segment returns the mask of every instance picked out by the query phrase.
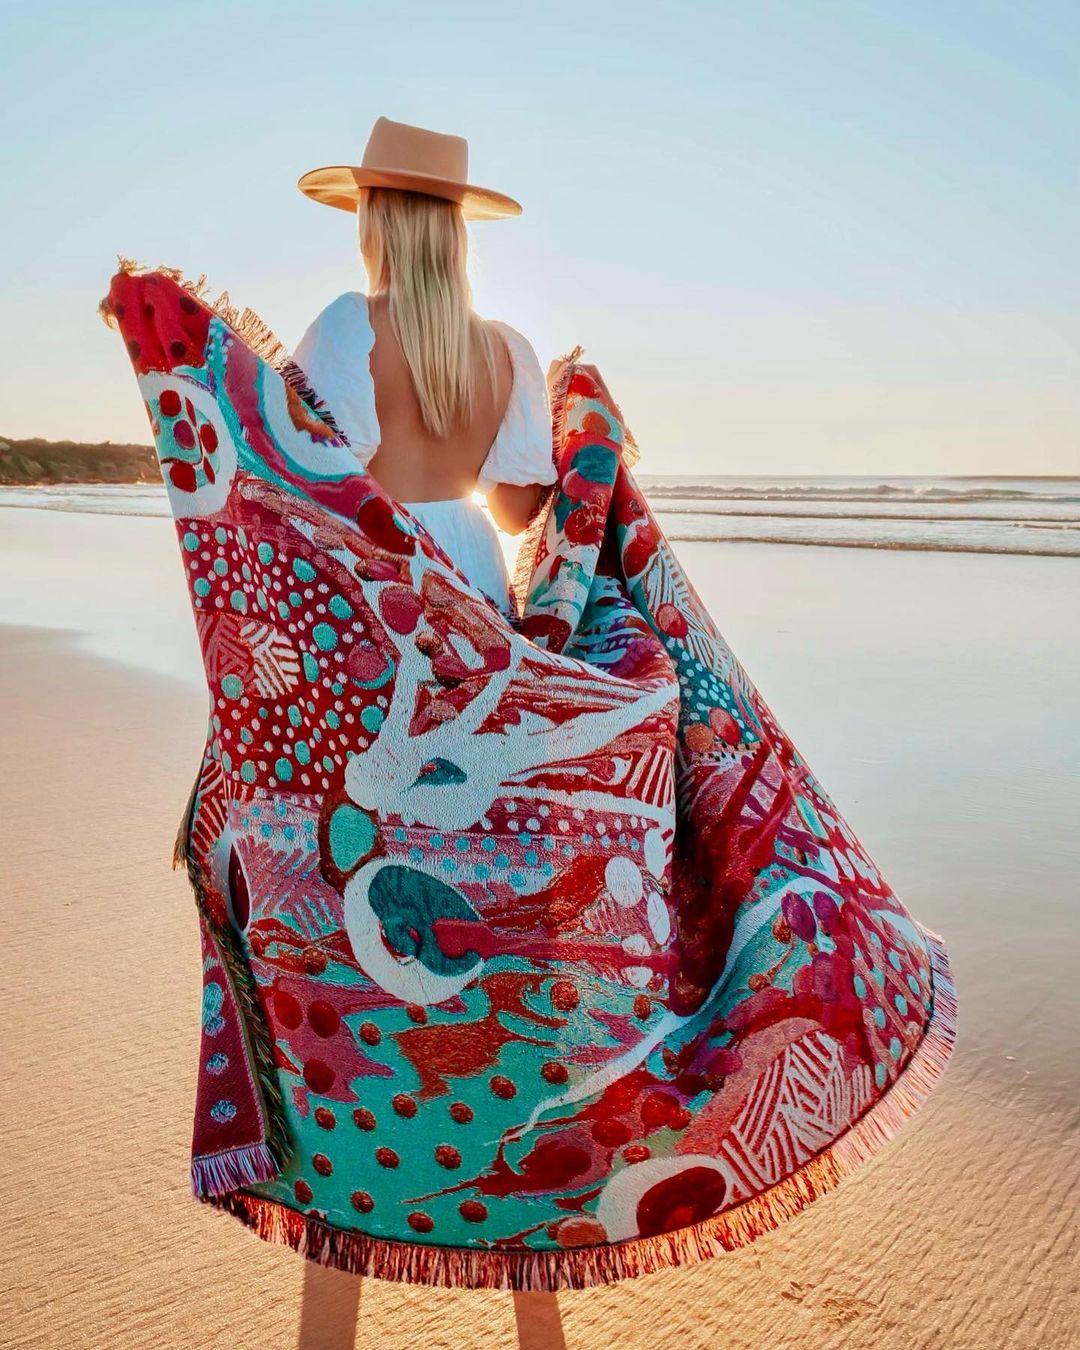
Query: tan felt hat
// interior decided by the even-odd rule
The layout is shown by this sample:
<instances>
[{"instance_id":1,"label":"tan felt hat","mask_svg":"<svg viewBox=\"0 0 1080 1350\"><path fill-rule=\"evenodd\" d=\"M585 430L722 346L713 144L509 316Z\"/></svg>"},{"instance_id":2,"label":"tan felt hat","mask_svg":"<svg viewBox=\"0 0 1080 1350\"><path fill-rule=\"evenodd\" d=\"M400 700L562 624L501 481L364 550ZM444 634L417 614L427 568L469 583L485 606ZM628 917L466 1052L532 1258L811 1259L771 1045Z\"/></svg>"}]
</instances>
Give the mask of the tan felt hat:
<instances>
[{"instance_id":1,"label":"tan felt hat","mask_svg":"<svg viewBox=\"0 0 1080 1350\"><path fill-rule=\"evenodd\" d=\"M360 166L332 166L313 169L298 179L299 190L320 203L355 212L361 187L376 186L403 189L460 202L467 220L494 219L521 214L521 204L506 195L468 183L468 142L462 137L444 134L379 117L373 126Z\"/></svg>"}]
</instances>

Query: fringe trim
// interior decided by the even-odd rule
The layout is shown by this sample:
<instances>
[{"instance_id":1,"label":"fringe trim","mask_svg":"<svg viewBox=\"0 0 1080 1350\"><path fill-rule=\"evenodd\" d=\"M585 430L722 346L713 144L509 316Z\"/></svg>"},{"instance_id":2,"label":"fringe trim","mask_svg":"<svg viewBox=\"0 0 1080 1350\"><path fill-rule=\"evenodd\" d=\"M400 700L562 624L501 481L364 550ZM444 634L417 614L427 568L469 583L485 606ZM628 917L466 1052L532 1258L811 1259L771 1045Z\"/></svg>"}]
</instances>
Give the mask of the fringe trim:
<instances>
[{"instance_id":1,"label":"fringe trim","mask_svg":"<svg viewBox=\"0 0 1080 1350\"><path fill-rule=\"evenodd\" d=\"M242 1023L242 1033L261 1093L267 1132L266 1140L229 1152L238 1155L253 1151L265 1159L266 1172L249 1177L239 1176L234 1185L270 1180L280 1174L295 1147L288 1125L281 1084L276 1065L273 1040L259 1000L255 978L231 924L219 924L212 914L195 858L190 847L190 833L197 802L197 792L201 774L200 766L174 845L172 864L174 869L185 867L194 896L198 914L213 938L236 996ZM192 1184L196 1188L196 1167L208 1158L227 1156L220 1154L195 1156L192 1163Z\"/></svg>"},{"instance_id":2,"label":"fringe trim","mask_svg":"<svg viewBox=\"0 0 1080 1350\"><path fill-rule=\"evenodd\" d=\"M442 1247L374 1238L358 1232L342 1230L269 1199L239 1191L205 1200L233 1215L265 1241L282 1244L318 1264L379 1279L454 1288L487 1288L535 1292L581 1289L697 1263L746 1245L794 1217L869 1160L917 1111L944 1072L954 1048L958 1016L956 991L943 938L915 922L928 945L933 975L934 1003L923 1038L894 1085L831 1145L767 1191L697 1225L658 1236L565 1251L519 1252Z\"/></svg>"},{"instance_id":3,"label":"fringe trim","mask_svg":"<svg viewBox=\"0 0 1080 1350\"><path fill-rule=\"evenodd\" d=\"M259 1143L214 1154L193 1157L191 1165L192 1194L199 1199L226 1193L239 1187L272 1180L280 1174L280 1167L267 1143Z\"/></svg>"},{"instance_id":4,"label":"fringe trim","mask_svg":"<svg viewBox=\"0 0 1080 1350\"><path fill-rule=\"evenodd\" d=\"M194 812L198 789L202 774L202 762L193 782L174 842L171 858L171 870L178 870L182 867L186 868L189 860L189 846L190 830Z\"/></svg>"},{"instance_id":5,"label":"fringe trim","mask_svg":"<svg viewBox=\"0 0 1080 1350\"><path fill-rule=\"evenodd\" d=\"M232 304L227 291L222 291L216 299L209 298L207 274L202 274L194 281L186 277L180 269L162 266L151 268L118 254L118 271L124 275L147 275L153 273L163 275L190 294L229 326L244 343L261 359L273 368L297 395L338 437L348 443L328 407L320 398L302 369L292 358L290 352L261 317L247 306L242 311ZM107 295L99 304L97 312L108 327L118 328Z\"/></svg>"},{"instance_id":6,"label":"fringe trim","mask_svg":"<svg viewBox=\"0 0 1080 1350\"><path fill-rule=\"evenodd\" d=\"M254 976L230 926L216 924L211 915L193 865L189 858L187 868L200 914L209 927L237 997L242 1023L242 1030L262 1095L267 1132L264 1143L273 1157L275 1177L282 1169L296 1148L289 1130L281 1084L275 1060L273 1043L258 996Z\"/></svg>"},{"instance_id":7,"label":"fringe trim","mask_svg":"<svg viewBox=\"0 0 1080 1350\"><path fill-rule=\"evenodd\" d=\"M523 617L535 567L536 554L545 532L551 509L558 491L558 483L543 486L535 511L523 532L516 556L513 573L510 582L510 591L518 616Z\"/></svg>"}]
</instances>

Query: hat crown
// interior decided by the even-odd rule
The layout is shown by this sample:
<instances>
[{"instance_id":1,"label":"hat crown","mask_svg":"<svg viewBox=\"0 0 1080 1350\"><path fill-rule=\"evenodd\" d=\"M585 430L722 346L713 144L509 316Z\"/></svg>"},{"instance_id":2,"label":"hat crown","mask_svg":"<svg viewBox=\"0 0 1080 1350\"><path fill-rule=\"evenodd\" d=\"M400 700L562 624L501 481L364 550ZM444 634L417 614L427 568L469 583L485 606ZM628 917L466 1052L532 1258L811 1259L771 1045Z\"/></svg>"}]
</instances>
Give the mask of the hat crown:
<instances>
[{"instance_id":1,"label":"hat crown","mask_svg":"<svg viewBox=\"0 0 1080 1350\"><path fill-rule=\"evenodd\" d=\"M365 148L362 164L365 169L387 171L405 171L465 183L468 179L468 144L465 138L394 121L380 115L374 125Z\"/></svg>"},{"instance_id":2,"label":"hat crown","mask_svg":"<svg viewBox=\"0 0 1080 1350\"><path fill-rule=\"evenodd\" d=\"M373 125L360 165L331 165L309 171L300 178L298 186L305 195L334 208L355 212L366 187L386 188L441 198L458 203L466 220L491 220L521 214L521 204L502 193L469 183L469 144L463 137L442 133L380 116Z\"/></svg>"}]
</instances>

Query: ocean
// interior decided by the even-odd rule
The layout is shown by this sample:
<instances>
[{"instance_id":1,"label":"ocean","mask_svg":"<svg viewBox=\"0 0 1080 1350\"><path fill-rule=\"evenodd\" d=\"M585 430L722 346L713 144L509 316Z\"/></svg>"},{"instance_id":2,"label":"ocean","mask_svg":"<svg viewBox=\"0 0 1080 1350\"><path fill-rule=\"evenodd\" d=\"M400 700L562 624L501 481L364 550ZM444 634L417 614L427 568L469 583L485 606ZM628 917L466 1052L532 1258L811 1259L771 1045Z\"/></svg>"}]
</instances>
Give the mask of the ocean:
<instances>
[{"instance_id":1,"label":"ocean","mask_svg":"<svg viewBox=\"0 0 1080 1350\"><path fill-rule=\"evenodd\" d=\"M952 552L1080 556L1080 477L1044 478L1003 477L809 476L802 477L641 475L637 476L672 541L765 543ZM42 487L0 489L0 507L130 516L169 516L164 490L160 485L62 485Z\"/></svg>"}]
</instances>

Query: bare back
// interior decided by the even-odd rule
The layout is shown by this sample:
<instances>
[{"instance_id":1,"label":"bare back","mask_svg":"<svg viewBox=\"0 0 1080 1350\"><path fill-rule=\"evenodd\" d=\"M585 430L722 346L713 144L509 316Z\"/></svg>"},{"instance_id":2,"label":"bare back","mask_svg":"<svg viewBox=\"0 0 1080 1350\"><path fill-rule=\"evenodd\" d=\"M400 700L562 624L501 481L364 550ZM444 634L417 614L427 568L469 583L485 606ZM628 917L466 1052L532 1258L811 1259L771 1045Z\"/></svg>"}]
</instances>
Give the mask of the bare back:
<instances>
[{"instance_id":1,"label":"bare back","mask_svg":"<svg viewBox=\"0 0 1080 1350\"><path fill-rule=\"evenodd\" d=\"M509 351L499 336L496 387L492 388L481 352L475 353L473 375L478 394L470 424L451 438L435 438L424 426L410 371L391 327L387 296L380 295L368 298L370 323L376 340L369 356L380 432L379 448L369 462L369 471L392 498L406 503L468 497L476 488L478 476L505 415L513 387L513 368Z\"/></svg>"}]
</instances>

